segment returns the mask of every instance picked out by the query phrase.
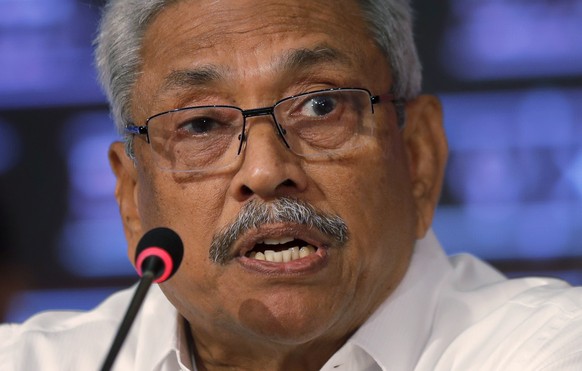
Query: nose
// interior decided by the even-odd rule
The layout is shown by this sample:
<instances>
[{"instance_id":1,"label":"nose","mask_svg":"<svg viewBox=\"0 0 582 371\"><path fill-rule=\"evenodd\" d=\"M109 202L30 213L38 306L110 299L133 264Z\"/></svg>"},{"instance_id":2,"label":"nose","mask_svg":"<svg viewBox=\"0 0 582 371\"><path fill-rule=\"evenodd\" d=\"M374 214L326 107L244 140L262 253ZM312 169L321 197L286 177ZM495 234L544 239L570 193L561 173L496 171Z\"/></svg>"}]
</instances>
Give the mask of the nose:
<instances>
[{"instance_id":1,"label":"nose","mask_svg":"<svg viewBox=\"0 0 582 371\"><path fill-rule=\"evenodd\" d=\"M307 186L307 175L304 170L301 158L291 152L280 138L270 116L262 116L247 119L247 128L245 136L246 141L244 150L241 154L243 158L242 164L232 180L230 188L232 193L237 200L241 202L253 197L258 197L265 200L270 200L284 196L291 197L304 191Z\"/></svg>"}]
</instances>

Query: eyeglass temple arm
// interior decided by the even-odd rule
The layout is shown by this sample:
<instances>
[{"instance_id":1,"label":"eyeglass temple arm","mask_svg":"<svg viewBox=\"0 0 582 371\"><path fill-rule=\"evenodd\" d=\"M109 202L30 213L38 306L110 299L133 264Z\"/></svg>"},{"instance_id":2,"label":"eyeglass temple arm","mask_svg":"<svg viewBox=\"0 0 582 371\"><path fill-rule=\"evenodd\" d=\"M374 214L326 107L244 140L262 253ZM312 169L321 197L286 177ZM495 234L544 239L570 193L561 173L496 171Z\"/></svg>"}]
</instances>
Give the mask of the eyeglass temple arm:
<instances>
[{"instance_id":1,"label":"eyeglass temple arm","mask_svg":"<svg viewBox=\"0 0 582 371\"><path fill-rule=\"evenodd\" d=\"M132 124L128 124L125 128L125 132L131 134L138 134L136 135L143 134L147 134L148 132L147 126L137 126Z\"/></svg>"},{"instance_id":2,"label":"eyeglass temple arm","mask_svg":"<svg viewBox=\"0 0 582 371\"><path fill-rule=\"evenodd\" d=\"M372 96L371 99L372 105L379 103L383 101L393 103L396 109L397 123L399 129L403 129L406 123L406 113L405 106L406 100L402 98L396 98L392 93L388 93L380 95Z\"/></svg>"}]
</instances>

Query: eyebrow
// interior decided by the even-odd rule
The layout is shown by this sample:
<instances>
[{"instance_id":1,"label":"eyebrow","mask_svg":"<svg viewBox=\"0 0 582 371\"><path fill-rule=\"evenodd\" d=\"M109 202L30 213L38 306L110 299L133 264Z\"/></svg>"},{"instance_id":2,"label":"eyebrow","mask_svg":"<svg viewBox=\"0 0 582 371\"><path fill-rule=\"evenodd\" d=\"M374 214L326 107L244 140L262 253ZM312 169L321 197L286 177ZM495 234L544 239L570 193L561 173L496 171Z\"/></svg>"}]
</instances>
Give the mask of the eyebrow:
<instances>
[{"instance_id":1,"label":"eyebrow","mask_svg":"<svg viewBox=\"0 0 582 371\"><path fill-rule=\"evenodd\" d=\"M346 55L331 47L322 44L311 48L293 49L284 54L276 63L277 69L286 73L306 70L329 63L344 65L351 65L351 61ZM166 77L160 90L164 91L179 88L184 88L203 87L224 79L227 69L215 65L209 64L190 69L186 69L174 70Z\"/></svg>"},{"instance_id":2,"label":"eyebrow","mask_svg":"<svg viewBox=\"0 0 582 371\"><path fill-rule=\"evenodd\" d=\"M281 63L282 70L298 70L300 71L309 68L331 63L338 64L351 65L350 60L346 55L335 49L324 44L322 44L312 48L293 49L283 56Z\"/></svg>"},{"instance_id":3,"label":"eyebrow","mask_svg":"<svg viewBox=\"0 0 582 371\"><path fill-rule=\"evenodd\" d=\"M168 90L176 88L190 88L194 86L201 86L208 85L213 82L221 79L223 75L217 66L211 65L204 65L206 66L201 66L194 69L173 70L164 80L162 90Z\"/></svg>"}]
</instances>

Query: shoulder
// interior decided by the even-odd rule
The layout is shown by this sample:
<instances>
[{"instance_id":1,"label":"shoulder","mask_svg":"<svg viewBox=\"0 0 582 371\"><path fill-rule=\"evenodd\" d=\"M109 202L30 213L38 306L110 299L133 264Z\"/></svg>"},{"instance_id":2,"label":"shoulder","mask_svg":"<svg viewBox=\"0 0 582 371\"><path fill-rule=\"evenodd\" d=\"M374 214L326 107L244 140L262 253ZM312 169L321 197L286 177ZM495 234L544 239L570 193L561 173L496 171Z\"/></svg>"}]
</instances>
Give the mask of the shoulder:
<instances>
[{"instance_id":1,"label":"shoulder","mask_svg":"<svg viewBox=\"0 0 582 371\"><path fill-rule=\"evenodd\" d=\"M443 353L439 363L446 369L462 369L470 366L474 369L483 370L497 369L518 370L543 370L567 359L573 368L559 368L563 369L582 369L582 347L578 344L582 336L582 288L570 286L562 281L537 278L504 281L479 289L483 295L477 302L479 308L473 309L474 315L470 323L458 333ZM454 318L449 318L444 322L453 322ZM472 300L468 300L464 303L470 306ZM474 368L478 365L482 368Z\"/></svg>"},{"instance_id":2,"label":"shoulder","mask_svg":"<svg viewBox=\"0 0 582 371\"><path fill-rule=\"evenodd\" d=\"M64 365L75 365L80 359L95 359L95 355L105 355L132 293L126 290L114 294L93 310L86 312L60 311L39 313L21 324L8 324L0 326L0 362L6 370L39 369L47 370L58 369ZM94 363L88 363L94 368L99 365ZM100 356L96 359L101 362Z\"/></svg>"}]
</instances>

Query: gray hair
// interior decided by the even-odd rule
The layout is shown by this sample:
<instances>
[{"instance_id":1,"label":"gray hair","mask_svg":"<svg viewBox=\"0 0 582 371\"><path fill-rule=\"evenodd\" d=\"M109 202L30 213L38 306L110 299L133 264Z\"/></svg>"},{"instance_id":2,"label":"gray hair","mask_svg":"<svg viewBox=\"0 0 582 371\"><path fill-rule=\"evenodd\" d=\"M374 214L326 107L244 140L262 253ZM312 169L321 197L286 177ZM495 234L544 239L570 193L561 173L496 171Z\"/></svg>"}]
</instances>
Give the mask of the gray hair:
<instances>
[{"instance_id":1,"label":"gray hair","mask_svg":"<svg viewBox=\"0 0 582 371\"><path fill-rule=\"evenodd\" d=\"M324 213L305 201L291 198L282 197L268 203L262 202L254 199L243 205L235 220L216 234L213 238L208 256L212 262L222 265L227 263L233 258L231 250L233 243L249 230L255 229L263 225L287 222L304 225L310 229L318 231L321 235L326 236L332 244L330 248L341 248L348 242L349 236L347 224L341 217Z\"/></svg>"},{"instance_id":2,"label":"gray hair","mask_svg":"<svg viewBox=\"0 0 582 371\"><path fill-rule=\"evenodd\" d=\"M140 71L141 65L140 52L144 35L151 20L166 6L179 0L110 0L105 7L96 41L96 63L100 80L110 104L113 117L119 132L123 133L124 127L130 120L131 93ZM393 85L393 92L398 98L411 99L418 95L421 89L421 68L413 38L412 23L412 12L409 0L358 0L364 16L370 27L370 31L378 44L389 60L392 69Z\"/></svg>"}]
</instances>

